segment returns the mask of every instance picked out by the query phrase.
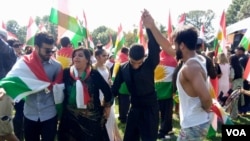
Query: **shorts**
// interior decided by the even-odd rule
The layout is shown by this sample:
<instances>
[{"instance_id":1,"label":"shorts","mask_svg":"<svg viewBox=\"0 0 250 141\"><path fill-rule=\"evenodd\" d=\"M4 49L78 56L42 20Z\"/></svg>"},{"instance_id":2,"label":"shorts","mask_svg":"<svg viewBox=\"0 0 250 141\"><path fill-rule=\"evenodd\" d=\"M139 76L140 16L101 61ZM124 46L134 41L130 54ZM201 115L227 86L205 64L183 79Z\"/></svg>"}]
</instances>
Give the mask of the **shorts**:
<instances>
[{"instance_id":1,"label":"shorts","mask_svg":"<svg viewBox=\"0 0 250 141\"><path fill-rule=\"evenodd\" d=\"M210 124L210 122L208 122L195 126L187 128L181 129L178 137L177 141L202 141L206 138Z\"/></svg>"},{"instance_id":2,"label":"shorts","mask_svg":"<svg viewBox=\"0 0 250 141\"><path fill-rule=\"evenodd\" d=\"M0 102L0 136L3 136L13 133L13 126L12 119L11 114L12 116L13 108L12 101L10 97L6 95L5 94L1 101Z\"/></svg>"}]
</instances>

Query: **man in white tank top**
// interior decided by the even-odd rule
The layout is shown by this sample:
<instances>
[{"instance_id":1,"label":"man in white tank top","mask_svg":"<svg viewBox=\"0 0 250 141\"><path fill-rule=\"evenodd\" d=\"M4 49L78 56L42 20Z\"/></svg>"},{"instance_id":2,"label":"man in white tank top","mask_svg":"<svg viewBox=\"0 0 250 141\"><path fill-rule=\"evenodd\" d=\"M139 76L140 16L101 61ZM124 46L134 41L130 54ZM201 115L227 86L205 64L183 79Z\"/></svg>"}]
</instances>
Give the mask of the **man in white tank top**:
<instances>
[{"instance_id":1,"label":"man in white tank top","mask_svg":"<svg viewBox=\"0 0 250 141\"><path fill-rule=\"evenodd\" d=\"M176 51L172 48L170 43L160 32L154 24L154 20L146 9L147 14L147 18L144 18L143 22L146 27L150 29L152 33L159 45L161 45L162 49L171 55L176 55L177 60L181 60L185 63L180 70L177 77L177 90L179 94L180 102L180 120L181 130L177 140L180 141L186 141L190 140L197 141L203 141L206 137L210 123L210 108L212 104L212 99L210 95L209 90L207 78L207 73L205 65L206 63L205 58L196 54L196 46L198 35L197 29L194 27L185 25L175 30L172 36L173 41Z\"/></svg>"},{"instance_id":2,"label":"man in white tank top","mask_svg":"<svg viewBox=\"0 0 250 141\"><path fill-rule=\"evenodd\" d=\"M205 58L197 54L195 50L198 35L196 28L191 26L183 26L175 31L174 36L174 41L176 49L176 57L182 59L184 64L178 73L176 82L179 95L180 103L180 121L181 129L180 133L178 137L178 141L183 141L190 140L201 141L205 139L207 134L210 123L210 118L209 114L212 103L212 99L209 92L207 77L206 64Z\"/></svg>"}]
</instances>

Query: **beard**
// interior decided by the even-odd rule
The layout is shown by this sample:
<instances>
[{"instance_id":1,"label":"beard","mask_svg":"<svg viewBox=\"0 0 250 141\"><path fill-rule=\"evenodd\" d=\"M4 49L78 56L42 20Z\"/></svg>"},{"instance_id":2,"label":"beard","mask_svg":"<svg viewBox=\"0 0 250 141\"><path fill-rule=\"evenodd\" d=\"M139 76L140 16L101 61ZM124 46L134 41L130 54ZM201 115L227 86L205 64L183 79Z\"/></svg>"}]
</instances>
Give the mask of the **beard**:
<instances>
[{"instance_id":1,"label":"beard","mask_svg":"<svg viewBox=\"0 0 250 141\"><path fill-rule=\"evenodd\" d=\"M183 58L183 54L182 54L181 50L177 49L176 53L176 57L177 61L178 61Z\"/></svg>"},{"instance_id":2,"label":"beard","mask_svg":"<svg viewBox=\"0 0 250 141\"><path fill-rule=\"evenodd\" d=\"M38 54L42 61L49 61L50 60L50 56L46 55L48 56L42 54L39 50Z\"/></svg>"}]
</instances>

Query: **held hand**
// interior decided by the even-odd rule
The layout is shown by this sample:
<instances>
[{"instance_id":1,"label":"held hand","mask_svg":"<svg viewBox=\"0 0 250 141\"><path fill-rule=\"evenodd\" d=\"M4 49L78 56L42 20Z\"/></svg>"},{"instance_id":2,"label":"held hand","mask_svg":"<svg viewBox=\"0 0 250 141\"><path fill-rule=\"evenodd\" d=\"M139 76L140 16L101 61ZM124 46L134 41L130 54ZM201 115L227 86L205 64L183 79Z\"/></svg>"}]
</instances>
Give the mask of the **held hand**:
<instances>
[{"instance_id":1,"label":"held hand","mask_svg":"<svg viewBox=\"0 0 250 141\"><path fill-rule=\"evenodd\" d=\"M145 8L143 12L142 10L142 14L141 18L143 22L143 24L145 27L150 29L150 28L154 26L155 22L154 24L154 20L150 14Z\"/></svg>"}]
</instances>

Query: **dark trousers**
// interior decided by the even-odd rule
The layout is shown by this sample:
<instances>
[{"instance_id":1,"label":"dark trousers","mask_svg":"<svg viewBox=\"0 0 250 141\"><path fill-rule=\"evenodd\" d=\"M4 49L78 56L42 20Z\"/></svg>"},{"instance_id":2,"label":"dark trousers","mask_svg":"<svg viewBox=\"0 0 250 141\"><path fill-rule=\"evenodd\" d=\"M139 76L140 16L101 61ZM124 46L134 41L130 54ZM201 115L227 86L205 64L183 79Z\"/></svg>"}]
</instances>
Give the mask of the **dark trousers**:
<instances>
[{"instance_id":1,"label":"dark trousers","mask_svg":"<svg viewBox=\"0 0 250 141\"><path fill-rule=\"evenodd\" d=\"M23 141L24 139L24 116L23 112L24 106L24 100L23 100L19 101L20 102L14 104L15 114L13 120L14 132L17 137L20 141Z\"/></svg>"},{"instance_id":2,"label":"dark trousers","mask_svg":"<svg viewBox=\"0 0 250 141\"><path fill-rule=\"evenodd\" d=\"M238 106L239 105L238 107L239 113L247 113L249 110L250 100L250 96L246 95L242 95L244 96L244 100L245 104L241 106L240 104L240 100L239 102ZM243 88L246 90L250 90L250 85L249 85L247 80L244 80L243 83Z\"/></svg>"},{"instance_id":3,"label":"dark trousers","mask_svg":"<svg viewBox=\"0 0 250 141\"><path fill-rule=\"evenodd\" d=\"M130 95L119 94L118 97L119 112L119 116L118 119L122 122L126 122L127 118L128 110L129 112L130 102Z\"/></svg>"},{"instance_id":4,"label":"dark trousers","mask_svg":"<svg viewBox=\"0 0 250 141\"><path fill-rule=\"evenodd\" d=\"M54 141L57 133L57 116L54 117L48 120L41 122L40 120L36 121L34 121L30 120L25 117L24 118L24 125L25 141L40 141L40 137L41 139L41 141Z\"/></svg>"},{"instance_id":5,"label":"dark trousers","mask_svg":"<svg viewBox=\"0 0 250 141\"><path fill-rule=\"evenodd\" d=\"M129 112L124 136L124 140L122 141L155 141L157 140L157 136L159 121L159 111L158 104L157 104L153 106L142 107L138 108L139 107L131 107Z\"/></svg>"},{"instance_id":6,"label":"dark trousers","mask_svg":"<svg viewBox=\"0 0 250 141\"><path fill-rule=\"evenodd\" d=\"M173 116L172 118L173 112L173 98L168 98L170 99L158 100L160 112L160 127L159 134L163 135L167 135L169 131L172 131L173 126L172 123Z\"/></svg>"}]
</instances>

